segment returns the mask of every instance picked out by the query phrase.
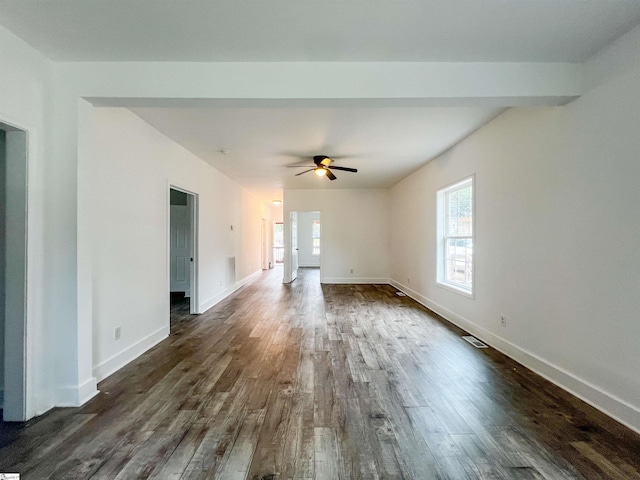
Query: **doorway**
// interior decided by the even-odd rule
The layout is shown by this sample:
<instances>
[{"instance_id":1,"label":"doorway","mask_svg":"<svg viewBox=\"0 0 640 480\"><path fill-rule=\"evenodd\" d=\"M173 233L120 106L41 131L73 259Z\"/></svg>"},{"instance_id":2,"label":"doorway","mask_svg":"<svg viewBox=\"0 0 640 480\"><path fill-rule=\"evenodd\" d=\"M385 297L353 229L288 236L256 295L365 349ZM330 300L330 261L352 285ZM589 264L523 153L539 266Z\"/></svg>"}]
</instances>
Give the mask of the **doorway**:
<instances>
[{"instance_id":1,"label":"doorway","mask_svg":"<svg viewBox=\"0 0 640 480\"><path fill-rule=\"evenodd\" d=\"M293 282L297 277L299 268L315 268L320 269L319 278L322 283L322 257L321 253L322 247L321 235L322 229L320 211L291 211L289 215L286 234L284 236L285 242L284 269L283 282L288 283Z\"/></svg>"},{"instance_id":2,"label":"doorway","mask_svg":"<svg viewBox=\"0 0 640 480\"><path fill-rule=\"evenodd\" d=\"M199 314L197 279L197 224L198 198L197 194L188 191L171 185L169 192L169 290L172 313L179 310L189 314Z\"/></svg>"},{"instance_id":3,"label":"doorway","mask_svg":"<svg viewBox=\"0 0 640 480\"><path fill-rule=\"evenodd\" d=\"M298 248L298 266L306 268L320 268L321 238L321 224L319 211L313 211L311 212L298 212L297 226Z\"/></svg>"},{"instance_id":4,"label":"doorway","mask_svg":"<svg viewBox=\"0 0 640 480\"><path fill-rule=\"evenodd\" d=\"M26 344L27 294L27 131L0 122L0 205L0 336L0 400L4 421L25 421L31 413L31 409L27 409L27 362L28 358Z\"/></svg>"},{"instance_id":5,"label":"doorway","mask_svg":"<svg viewBox=\"0 0 640 480\"><path fill-rule=\"evenodd\" d=\"M275 222L273 225L273 252L274 264L277 266L283 264L284 260L284 226L283 222Z\"/></svg>"}]
</instances>

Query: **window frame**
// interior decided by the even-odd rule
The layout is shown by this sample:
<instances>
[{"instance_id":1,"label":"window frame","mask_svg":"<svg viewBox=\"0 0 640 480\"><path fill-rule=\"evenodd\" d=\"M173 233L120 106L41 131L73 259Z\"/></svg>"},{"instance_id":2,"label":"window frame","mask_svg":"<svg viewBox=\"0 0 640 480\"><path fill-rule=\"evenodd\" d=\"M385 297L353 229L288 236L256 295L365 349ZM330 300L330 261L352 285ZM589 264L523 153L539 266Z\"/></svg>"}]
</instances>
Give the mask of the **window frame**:
<instances>
[{"instance_id":1,"label":"window frame","mask_svg":"<svg viewBox=\"0 0 640 480\"><path fill-rule=\"evenodd\" d=\"M475 291L476 229L475 222L476 218L475 181L475 174L471 174L442 188L437 191L437 248L436 257L437 261L436 278L436 285L467 297L471 298L475 298ZM447 250L448 240L453 239L466 239L471 240L472 246L471 263L471 287L467 288L459 283L448 280L446 276L447 268ZM449 201L449 195L454 192L466 187L468 183L471 189L471 235L449 235L447 221L447 213Z\"/></svg>"}]
</instances>

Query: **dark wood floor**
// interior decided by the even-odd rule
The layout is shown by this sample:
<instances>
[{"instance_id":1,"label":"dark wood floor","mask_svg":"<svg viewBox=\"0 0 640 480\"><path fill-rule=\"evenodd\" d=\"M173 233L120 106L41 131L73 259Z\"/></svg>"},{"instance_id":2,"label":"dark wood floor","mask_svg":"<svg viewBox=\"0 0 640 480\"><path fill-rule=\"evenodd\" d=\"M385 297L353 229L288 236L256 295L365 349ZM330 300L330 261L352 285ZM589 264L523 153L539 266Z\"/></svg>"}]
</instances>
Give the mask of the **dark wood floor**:
<instances>
[{"instance_id":1,"label":"dark wood floor","mask_svg":"<svg viewBox=\"0 0 640 480\"><path fill-rule=\"evenodd\" d=\"M23 479L197 479L395 479L476 478L521 479L607 478L640 479L640 437L494 350L478 350L460 339L462 332L406 297L398 297L391 286L351 285L319 285L317 270L301 270L301 277L289 286L281 284L281 270L269 272L203 315L195 317L176 304L171 337L99 385L102 393L81 409L56 409L24 426L2 425L5 446L0 450L0 472L21 472Z\"/></svg>"}]
</instances>

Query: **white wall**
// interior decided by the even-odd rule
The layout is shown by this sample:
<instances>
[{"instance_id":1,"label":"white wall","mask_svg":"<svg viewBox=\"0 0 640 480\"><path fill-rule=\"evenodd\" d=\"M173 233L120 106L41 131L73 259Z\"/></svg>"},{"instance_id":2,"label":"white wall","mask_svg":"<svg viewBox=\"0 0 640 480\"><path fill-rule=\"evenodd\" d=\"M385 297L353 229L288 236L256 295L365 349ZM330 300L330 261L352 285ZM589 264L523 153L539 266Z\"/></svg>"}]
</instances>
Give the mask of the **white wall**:
<instances>
[{"instance_id":1,"label":"white wall","mask_svg":"<svg viewBox=\"0 0 640 480\"><path fill-rule=\"evenodd\" d=\"M640 62L633 71L614 78L565 107L512 108L455 147L396 185L391 191L392 279L397 285L438 312L625 423L640 431L640 360L640 296L638 240L640 233L640 187L640 162L637 155L640 150ZM436 286L435 252L436 190L471 173L476 173L476 233L475 300ZM499 314L507 315L507 327L500 327Z\"/></svg>"},{"instance_id":2,"label":"white wall","mask_svg":"<svg viewBox=\"0 0 640 480\"><path fill-rule=\"evenodd\" d=\"M389 191L384 189L342 190L338 189L316 190L284 190L284 218L288 220L290 211L321 211L322 227L321 281L325 283L387 283L389 275ZM285 221L285 252L289 235ZM285 272L288 265L285 254Z\"/></svg>"},{"instance_id":3,"label":"white wall","mask_svg":"<svg viewBox=\"0 0 640 480\"><path fill-rule=\"evenodd\" d=\"M168 232L169 184L198 194L199 211L198 296L202 312L230 293L251 275L260 270L260 220L262 215L260 202L234 182L151 127L128 110L117 108L95 108L93 126L95 143L90 169L92 257L93 281L93 349L94 375L98 381L122 366L167 336L169 329ZM226 260L227 256L235 256L239 282L233 285L226 285ZM114 341L114 329L121 326L121 340Z\"/></svg>"},{"instance_id":4,"label":"white wall","mask_svg":"<svg viewBox=\"0 0 640 480\"><path fill-rule=\"evenodd\" d=\"M313 227L313 222L320 220L320 212L299 212L298 217L297 229L298 237L298 263L300 267L320 267L320 255L312 255L313 249L313 239L312 235Z\"/></svg>"},{"instance_id":5,"label":"white wall","mask_svg":"<svg viewBox=\"0 0 640 480\"><path fill-rule=\"evenodd\" d=\"M53 397L55 344L51 340L53 327L45 321L45 288L49 287L42 282L47 264L54 255L45 245L43 229L44 219L43 192L45 175L44 170L47 141L44 134L49 121L49 100L52 71L50 62L42 55L0 25L0 105L0 121L26 131L28 135L28 188L27 195L29 207L28 225L29 235L27 245L28 258L27 287L27 315L26 324L28 339L26 355L27 372L26 383L26 419L52 408L54 401Z\"/></svg>"},{"instance_id":6,"label":"white wall","mask_svg":"<svg viewBox=\"0 0 640 480\"><path fill-rule=\"evenodd\" d=\"M270 204L269 208L273 224L278 222L282 223L283 221L283 208L282 204L281 204L277 206Z\"/></svg>"}]
</instances>

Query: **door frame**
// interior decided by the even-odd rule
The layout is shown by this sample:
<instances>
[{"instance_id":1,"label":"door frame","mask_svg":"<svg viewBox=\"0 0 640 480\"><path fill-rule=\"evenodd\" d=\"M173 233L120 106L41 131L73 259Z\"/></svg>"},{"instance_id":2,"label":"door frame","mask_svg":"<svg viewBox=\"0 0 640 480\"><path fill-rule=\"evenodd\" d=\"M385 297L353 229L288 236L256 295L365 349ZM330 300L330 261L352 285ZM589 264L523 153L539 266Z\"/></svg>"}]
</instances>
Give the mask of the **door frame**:
<instances>
[{"instance_id":1,"label":"door frame","mask_svg":"<svg viewBox=\"0 0 640 480\"><path fill-rule=\"evenodd\" d=\"M292 229L292 219L295 215L297 221L297 211L292 210L287 212L283 217L283 224L284 228L283 237L284 242L283 273L283 283L287 284L293 282L297 276L297 269L295 276L292 267L293 260Z\"/></svg>"},{"instance_id":2,"label":"door frame","mask_svg":"<svg viewBox=\"0 0 640 480\"><path fill-rule=\"evenodd\" d=\"M4 341L4 372L1 385L3 392L3 416L5 421L25 421L34 416L36 412L34 401L33 383L31 367L33 356L33 343L29 342L31 329L29 302L30 280L34 276L29 274L29 252L32 246L29 236L30 197L34 195L29 183L29 171L33 168L35 145L34 130L0 118L0 128L6 132L5 157L6 176L5 231L5 273L4 292L5 296L3 337Z\"/></svg>"},{"instance_id":3,"label":"door frame","mask_svg":"<svg viewBox=\"0 0 640 480\"><path fill-rule=\"evenodd\" d=\"M172 183L169 183L167 190L167 234L166 238L167 246L167 302L170 302L171 280L170 255L170 228L171 217L170 190L175 190L187 194L187 203L189 215L190 243L190 256L192 260L190 264L190 314L200 314L200 310L198 280L199 247L198 236L199 227L198 223L199 213L199 194ZM169 311L170 305L166 310Z\"/></svg>"}]
</instances>

